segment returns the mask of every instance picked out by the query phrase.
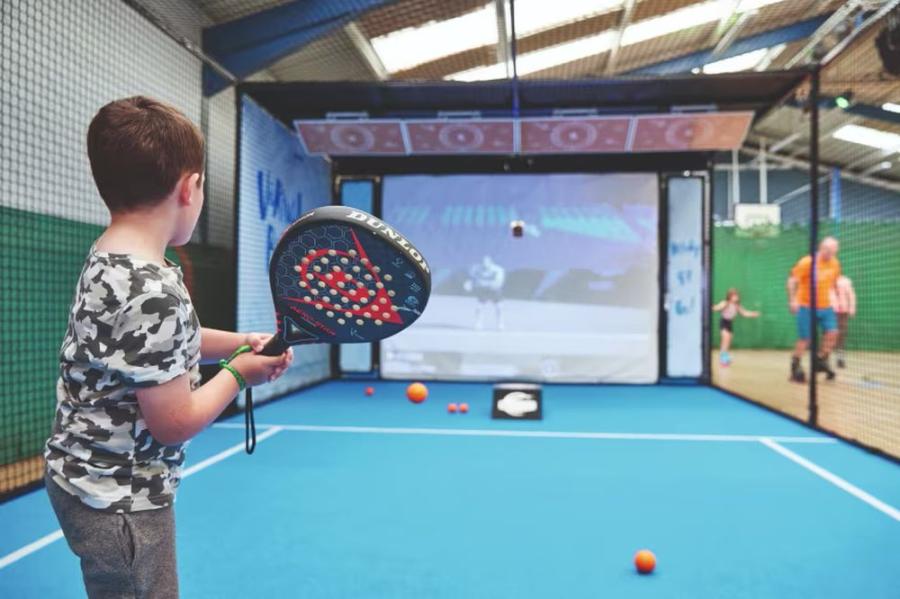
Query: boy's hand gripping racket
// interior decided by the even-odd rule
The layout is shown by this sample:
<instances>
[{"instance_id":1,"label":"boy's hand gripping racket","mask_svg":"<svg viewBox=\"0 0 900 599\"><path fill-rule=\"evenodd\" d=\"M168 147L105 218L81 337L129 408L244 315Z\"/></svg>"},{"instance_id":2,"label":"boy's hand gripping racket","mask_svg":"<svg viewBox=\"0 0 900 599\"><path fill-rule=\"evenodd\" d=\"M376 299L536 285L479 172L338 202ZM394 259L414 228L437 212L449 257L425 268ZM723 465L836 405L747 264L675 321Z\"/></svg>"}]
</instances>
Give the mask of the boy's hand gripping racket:
<instances>
[{"instance_id":1,"label":"boy's hand gripping racket","mask_svg":"<svg viewBox=\"0 0 900 599\"><path fill-rule=\"evenodd\" d=\"M319 343L354 343L373 342L392 336L408 327L420 317L428 301L431 285L429 268L421 253L404 237L391 227L372 215L360 210L341 206L327 206L307 212L285 230L275 248L270 263L270 281L277 321L277 332L261 351L262 355L279 355L292 345ZM248 388L246 410L248 454L255 448L255 428L251 393Z\"/></svg>"}]
</instances>

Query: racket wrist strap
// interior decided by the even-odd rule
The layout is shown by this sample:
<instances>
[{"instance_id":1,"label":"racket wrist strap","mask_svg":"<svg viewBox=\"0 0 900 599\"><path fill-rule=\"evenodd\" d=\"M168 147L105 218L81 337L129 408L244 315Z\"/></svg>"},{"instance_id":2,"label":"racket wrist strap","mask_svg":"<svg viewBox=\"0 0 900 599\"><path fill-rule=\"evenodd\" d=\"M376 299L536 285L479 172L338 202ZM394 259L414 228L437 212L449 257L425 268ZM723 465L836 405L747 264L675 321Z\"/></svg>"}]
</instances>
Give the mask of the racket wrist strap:
<instances>
[{"instance_id":1,"label":"racket wrist strap","mask_svg":"<svg viewBox=\"0 0 900 599\"><path fill-rule=\"evenodd\" d=\"M240 354L248 352L252 350L251 345L246 344L239 346L224 362L230 362L234 359Z\"/></svg>"},{"instance_id":2,"label":"racket wrist strap","mask_svg":"<svg viewBox=\"0 0 900 599\"><path fill-rule=\"evenodd\" d=\"M239 390L242 391L247 387L246 381L240 373L232 366L226 360L222 360L218 363L222 369L228 371L233 375L239 386Z\"/></svg>"},{"instance_id":3,"label":"racket wrist strap","mask_svg":"<svg viewBox=\"0 0 900 599\"><path fill-rule=\"evenodd\" d=\"M245 405L245 450L248 455L254 452L256 444L256 437L255 418L253 404L252 388L248 388L245 380L242 376L229 362L236 358L240 354L252 351L251 345L245 344L238 347L227 360L221 360L219 363L222 368L229 371L234 376L238 383L240 391L246 390Z\"/></svg>"}]
</instances>

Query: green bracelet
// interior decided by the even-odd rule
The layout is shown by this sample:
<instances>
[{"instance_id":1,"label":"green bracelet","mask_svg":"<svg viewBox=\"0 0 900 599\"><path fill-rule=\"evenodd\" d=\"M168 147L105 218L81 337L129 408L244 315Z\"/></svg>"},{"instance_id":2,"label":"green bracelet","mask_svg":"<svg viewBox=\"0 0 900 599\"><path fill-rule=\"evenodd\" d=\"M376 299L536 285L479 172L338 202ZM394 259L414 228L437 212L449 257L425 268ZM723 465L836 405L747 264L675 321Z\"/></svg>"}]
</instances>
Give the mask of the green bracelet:
<instances>
[{"instance_id":1,"label":"green bracelet","mask_svg":"<svg viewBox=\"0 0 900 599\"><path fill-rule=\"evenodd\" d=\"M225 360L221 360L219 364L222 369L226 370L232 374L236 380L239 386L239 390L242 391L246 388L246 382L242 375L232 366Z\"/></svg>"}]
</instances>

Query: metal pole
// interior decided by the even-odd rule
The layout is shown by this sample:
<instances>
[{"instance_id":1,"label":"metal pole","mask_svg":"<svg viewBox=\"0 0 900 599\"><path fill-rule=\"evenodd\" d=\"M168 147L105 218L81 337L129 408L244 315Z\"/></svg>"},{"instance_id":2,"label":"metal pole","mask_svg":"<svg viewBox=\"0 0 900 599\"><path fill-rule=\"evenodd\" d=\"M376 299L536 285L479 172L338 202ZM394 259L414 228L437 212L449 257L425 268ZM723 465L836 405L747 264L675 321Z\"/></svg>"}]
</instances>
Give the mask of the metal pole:
<instances>
[{"instance_id":1,"label":"metal pole","mask_svg":"<svg viewBox=\"0 0 900 599\"><path fill-rule=\"evenodd\" d=\"M728 208L729 220L733 220L735 215L735 206L740 203L741 199L740 186L740 172L738 158L739 154L737 149L733 149L732 154L731 185L731 196Z\"/></svg>"},{"instance_id":2,"label":"metal pole","mask_svg":"<svg viewBox=\"0 0 900 599\"><path fill-rule=\"evenodd\" d=\"M767 160L765 140L760 140L760 148L759 185L760 189L759 196L759 202L762 204L768 204L767 175Z\"/></svg>"},{"instance_id":3,"label":"metal pole","mask_svg":"<svg viewBox=\"0 0 900 599\"><path fill-rule=\"evenodd\" d=\"M520 113L519 90L517 68L517 41L516 30L515 7L515 0L510 0L510 18L511 42L510 46L512 63L512 93L513 91L512 106L513 118L518 118Z\"/></svg>"},{"instance_id":4,"label":"metal pole","mask_svg":"<svg viewBox=\"0 0 900 599\"><path fill-rule=\"evenodd\" d=\"M816 374L816 362L818 351L817 330L816 326L817 296L818 289L817 272L818 213L819 161L819 98L820 70L819 66L813 66L811 76L811 87L809 99L810 105L810 166L809 170L810 184L810 218L809 253L811 257L810 288L810 306L811 330L809 350L810 358L809 405L809 424L816 427L818 416Z\"/></svg>"}]
</instances>

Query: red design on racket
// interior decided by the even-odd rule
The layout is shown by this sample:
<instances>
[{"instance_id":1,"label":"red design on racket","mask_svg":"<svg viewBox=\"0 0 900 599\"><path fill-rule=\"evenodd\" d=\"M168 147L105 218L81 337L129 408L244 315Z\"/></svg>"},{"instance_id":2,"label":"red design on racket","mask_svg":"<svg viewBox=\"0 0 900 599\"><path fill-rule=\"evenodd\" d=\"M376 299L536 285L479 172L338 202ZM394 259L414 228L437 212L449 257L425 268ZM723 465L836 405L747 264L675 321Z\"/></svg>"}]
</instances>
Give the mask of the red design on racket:
<instances>
[{"instance_id":1,"label":"red design on racket","mask_svg":"<svg viewBox=\"0 0 900 599\"><path fill-rule=\"evenodd\" d=\"M420 317L428 301L431 285L429 268L421 253L404 237L391 227L367 212L341 206L331 206L316 209L304 215L285 230L274 251L270 264L270 280L279 331L261 352L267 355L278 355L291 345L315 343L350 343L373 342L393 335L408 327Z\"/></svg>"}]
</instances>

